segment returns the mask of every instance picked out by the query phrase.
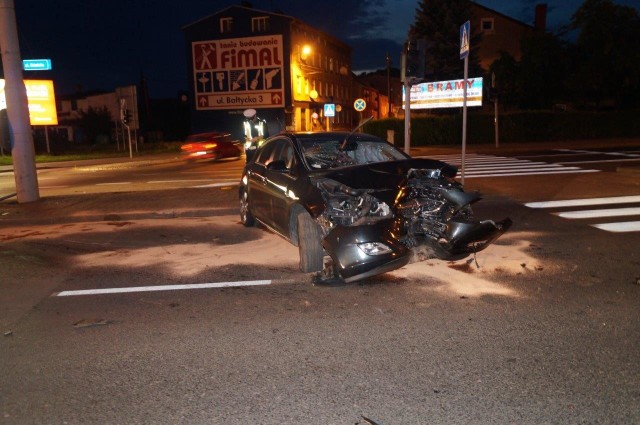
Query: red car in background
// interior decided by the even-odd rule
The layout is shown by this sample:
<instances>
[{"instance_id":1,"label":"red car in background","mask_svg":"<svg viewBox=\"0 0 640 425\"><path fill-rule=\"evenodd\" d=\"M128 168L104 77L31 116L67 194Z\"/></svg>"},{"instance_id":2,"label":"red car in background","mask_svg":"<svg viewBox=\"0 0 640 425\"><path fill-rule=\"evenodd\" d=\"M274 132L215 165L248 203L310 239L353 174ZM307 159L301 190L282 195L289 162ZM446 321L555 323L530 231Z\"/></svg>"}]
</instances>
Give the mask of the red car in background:
<instances>
[{"instance_id":1,"label":"red car in background","mask_svg":"<svg viewBox=\"0 0 640 425\"><path fill-rule=\"evenodd\" d=\"M187 160L204 159L211 159L215 160L223 158L240 158L244 152L243 145L240 141L233 139L230 133L211 132L194 134L187 137L185 143L180 147Z\"/></svg>"}]
</instances>

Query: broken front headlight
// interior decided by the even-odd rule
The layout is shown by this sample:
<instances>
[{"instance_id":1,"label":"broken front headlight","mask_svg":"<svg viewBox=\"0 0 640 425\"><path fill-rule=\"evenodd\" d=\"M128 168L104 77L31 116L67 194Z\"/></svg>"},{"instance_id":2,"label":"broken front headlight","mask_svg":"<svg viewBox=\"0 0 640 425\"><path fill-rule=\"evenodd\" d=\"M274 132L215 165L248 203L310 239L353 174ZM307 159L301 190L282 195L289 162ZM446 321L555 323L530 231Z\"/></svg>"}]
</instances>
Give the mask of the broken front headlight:
<instances>
[{"instance_id":1,"label":"broken front headlight","mask_svg":"<svg viewBox=\"0 0 640 425\"><path fill-rule=\"evenodd\" d=\"M386 254L392 252L391 248L385 244L380 242L368 242L364 243L356 244L364 253L371 256L380 255Z\"/></svg>"}]
</instances>

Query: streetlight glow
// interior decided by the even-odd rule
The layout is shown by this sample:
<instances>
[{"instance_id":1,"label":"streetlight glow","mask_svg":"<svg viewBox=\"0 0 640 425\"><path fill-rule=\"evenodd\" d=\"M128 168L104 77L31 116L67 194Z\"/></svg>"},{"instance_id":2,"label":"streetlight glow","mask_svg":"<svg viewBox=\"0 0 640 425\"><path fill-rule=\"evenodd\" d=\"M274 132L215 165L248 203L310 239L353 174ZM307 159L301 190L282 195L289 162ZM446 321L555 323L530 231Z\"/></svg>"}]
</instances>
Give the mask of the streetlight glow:
<instances>
[{"instance_id":1,"label":"streetlight glow","mask_svg":"<svg viewBox=\"0 0 640 425\"><path fill-rule=\"evenodd\" d=\"M301 54L301 58L305 61L309 54L310 55L312 51L311 46L307 45L305 45L302 47Z\"/></svg>"}]
</instances>

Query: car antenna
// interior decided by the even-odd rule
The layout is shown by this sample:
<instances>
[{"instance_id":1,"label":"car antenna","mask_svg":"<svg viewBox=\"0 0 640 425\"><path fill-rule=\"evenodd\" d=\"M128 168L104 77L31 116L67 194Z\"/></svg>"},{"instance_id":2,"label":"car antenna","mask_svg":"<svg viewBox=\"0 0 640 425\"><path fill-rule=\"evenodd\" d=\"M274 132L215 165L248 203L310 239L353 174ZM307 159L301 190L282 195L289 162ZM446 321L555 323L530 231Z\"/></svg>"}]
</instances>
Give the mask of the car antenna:
<instances>
[{"instance_id":1,"label":"car antenna","mask_svg":"<svg viewBox=\"0 0 640 425\"><path fill-rule=\"evenodd\" d=\"M372 119L373 119L373 115L364 120L347 135L340 146L340 150L344 150L347 144L349 138L359 129Z\"/></svg>"}]
</instances>

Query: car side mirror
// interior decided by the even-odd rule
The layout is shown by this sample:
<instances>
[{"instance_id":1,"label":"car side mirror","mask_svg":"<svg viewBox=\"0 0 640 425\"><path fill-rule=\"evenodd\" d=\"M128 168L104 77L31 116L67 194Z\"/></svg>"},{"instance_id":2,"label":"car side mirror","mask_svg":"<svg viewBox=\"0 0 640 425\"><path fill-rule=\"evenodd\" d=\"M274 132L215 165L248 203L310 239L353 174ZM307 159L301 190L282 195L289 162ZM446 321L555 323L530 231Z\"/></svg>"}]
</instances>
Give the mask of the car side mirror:
<instances>
[{"instance_id":1,"label":"car side mirror","mask_svg":"<svg viewBox=\"0 0 640 425\"><path fill-rule=\"evenodd\" d=\"M284 160L274 160L269 163L266 168L269 170L279 172L289 172L289 169L288 169Z\"/></svg>"}]
</instances>

